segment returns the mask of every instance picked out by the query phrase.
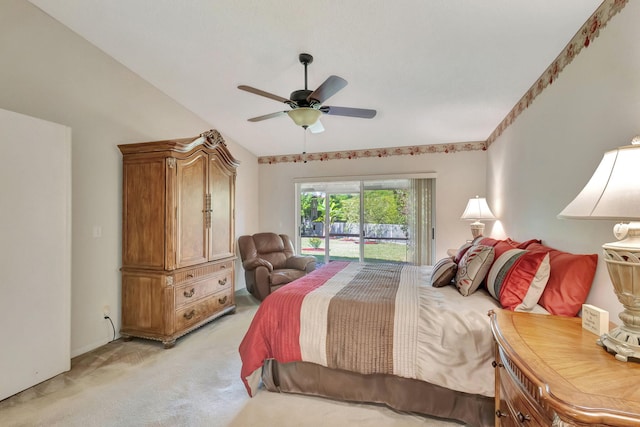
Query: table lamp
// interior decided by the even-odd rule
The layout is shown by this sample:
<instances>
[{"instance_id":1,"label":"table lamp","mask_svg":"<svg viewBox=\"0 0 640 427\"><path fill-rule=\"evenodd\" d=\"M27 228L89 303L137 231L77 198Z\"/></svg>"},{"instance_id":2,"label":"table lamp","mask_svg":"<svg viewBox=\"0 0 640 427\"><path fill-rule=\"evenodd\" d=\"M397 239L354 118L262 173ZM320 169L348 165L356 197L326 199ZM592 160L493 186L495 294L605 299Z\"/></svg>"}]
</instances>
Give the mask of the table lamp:
<instances>
[{"instance_id":1,"label":"table lamp","mask_svg":"<svg viewBox=\"0 0 640 427\"><path fill-rule=\"evenodd\" d=\"M619 241L602 245L603 255L616 296L625 309L618 315L623 324L602 335L597 342L611 353L615 354L616 359L626 362L630 358L640 362L640 221L640 207L640 136L633 139L632 144L605 153L600 164L584 188L576 197L557 217L561 218L614 220L619 222L614 227L614 235Z\"/></svg>"},{"instance_id":2,"label":"table lamp","mask_svg":"<svg viewBox=\"0 0 640 427\"><path fill-rule=\"evenodd\" d=\"M469 200L465 209L461 217L461 219L473 221L470 226L473 237L475 238L482 235L484 230L485 225L479 220L494 220L496 219L489 207L485 198L480 198L477 196Z\"/></svg>"}]
</instances>

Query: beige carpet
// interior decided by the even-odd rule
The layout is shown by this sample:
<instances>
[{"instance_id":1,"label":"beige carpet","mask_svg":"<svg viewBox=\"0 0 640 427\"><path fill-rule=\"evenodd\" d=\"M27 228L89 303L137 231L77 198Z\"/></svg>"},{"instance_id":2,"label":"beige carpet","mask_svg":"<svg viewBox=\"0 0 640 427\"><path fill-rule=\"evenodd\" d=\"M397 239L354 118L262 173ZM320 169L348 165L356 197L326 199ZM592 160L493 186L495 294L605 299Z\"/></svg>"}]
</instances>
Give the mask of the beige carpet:
<instances>
[{"instance_id":1,"label":"beige carpet","mask_svg":"<svg viewBox=\"0 0 640 427\"><path fill-rule=\"evenodd\" d=\"M237 313L225 316L180 339L173 349L165 350L160 343L138 339L128 342L118 340L72 360L72 370L0 402L0 426L15 426L223 426L243 427L252 426L268 427L333 426L424 426L435 427L456 426L460 424L416 415L399 413L382 406L351 404L313 397L273 393L262 390L253 398L249 398L239 377L240 361L237 348L257 308L255 300L243 291L237 294Z\"/></svg>"}]
</instances>

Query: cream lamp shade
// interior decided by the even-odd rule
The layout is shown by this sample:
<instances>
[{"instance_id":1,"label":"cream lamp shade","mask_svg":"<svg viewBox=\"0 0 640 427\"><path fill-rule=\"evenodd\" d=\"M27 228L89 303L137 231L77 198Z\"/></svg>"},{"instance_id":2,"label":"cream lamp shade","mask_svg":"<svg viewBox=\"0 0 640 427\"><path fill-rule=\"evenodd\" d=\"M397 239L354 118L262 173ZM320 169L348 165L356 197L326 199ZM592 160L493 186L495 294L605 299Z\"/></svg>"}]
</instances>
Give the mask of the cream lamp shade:
<instances>
[{"instance_id":1,"label":"cream lamp shade","mask_svg":"<svg viewBox=\"0 0 640 427\"><path fill-rule=\"evenodd\" d=\"M471 231L474 238L482 235L484 230L484 224L479 220L494 220L496 219L489 207L485 198L481 198L477 196L469 200L465 209L460 219L473 221L471 225Z\"/></svg>"},{"instance_id":2,"label":"cream lamp shade","mask_svg":"<svg viewBox=\"0 0 640 427\"><path fill-rule=\"evenodd\" d=\"M625 308L619 317L624 324L604 334L596 342L615 355L616 359L623 361L631 360L640 361L640 222L633 222L640 220L640 137L635 137L631 144L606 152L590 180L579 194L557 217L561 218L614 220L620 222L614 226L614 234L619 241L602 245L603 255L616 296Z\"/></svg>"},{"instance_id":3,"label":"cream lamp shade","mask_svg":"<svg viewBox=\"0 0 640 427\"><path fill-rule=\"evenodd\" d=\"M317 122L322 113L321 111L313 108L307 107L300 107L302 108L297 108L287 111L287 113L292 120L299 126L306 127L310 126Z\"/></svg>"},{"instance_id":4,"label":"cream lamp shade","mask_svg":"<svg viewBox=\"0 0 640 427\"><path fill-rule=\"evenodd\" d=\"M600 164L587 184L574 200L558 215L562 218L597 219L604 219L620 221L627 221L640 220L640 144L640 136L635 144L622 147L605 153Z\"/></svg>"}]
</instances>

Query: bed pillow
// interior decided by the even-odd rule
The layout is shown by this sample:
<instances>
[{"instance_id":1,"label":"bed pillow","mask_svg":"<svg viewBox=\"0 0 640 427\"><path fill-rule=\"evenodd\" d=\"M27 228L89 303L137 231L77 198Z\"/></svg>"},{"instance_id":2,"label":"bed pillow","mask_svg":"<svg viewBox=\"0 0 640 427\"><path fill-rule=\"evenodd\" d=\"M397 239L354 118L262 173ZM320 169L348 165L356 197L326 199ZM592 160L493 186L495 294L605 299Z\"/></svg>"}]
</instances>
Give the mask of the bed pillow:
<instances>
[{"instance_id":1,"label":"bed pillow","mask_svg":"<svg viewBox=\"0 0 640 427\"><path fill-rule=\"evenodd\" d=\"M550 259L551 273L546 287L540 299L539 304L552 314L562 316L575 317L588 297L595 274L597 263L597 254L574 254L558 250L539 244L533 243L526 250L544 252L549 253Z\"/></svg>"},{"instance_id":2,"label":"bed pillow","mask_svg":"<svg viewBox=\"0 0 640 427\"><path fill-rule=\"evenodd\" d=\"M493 246L477 245L468 249L458 265L458 269L456 273L456 286L459 292L464 296L470 295L476 291L485 278L494 259L494 250Z\"/></svg>"},{"instance_id":3,"label":"bed pillow","mask_svg":"<svg viewBox=\"0 0 640 427\"><path fill-rule=\"evenodd\" d=\"M460 246L454 258L454 263L459 264L462 258L467 251L472 245L472 243L467 242Z\"/></svg>"},{"instance_id":4,"label":"bed pillow","mask_svg":"<svg viewBox=\"0 0 640 427\"><path fill-rule=\"evenodd\" d=\"M532 239L522 242L518 242L513 240L509 238L505 239L514 247L520 249L527 249L529 245L534 244L532 243L541 244L541 240L537 239Z\"/></svg>"},{"instance_id":5,"label":"bed pillow","mask_svg":"<svg viewBox=\"0 0 640 427\"><path fill-rule=\"evenodd\" d=\"M494 262L487 276L487 288L490 294L501 303L503 308L515 311L530 311L535 308L549 280L551 268L549 254L544 252L534 252L513 248L502 253Z\"/></svg>"},{"instance_id":6,"label":"bed pillow","mask_svg":"<svg viewBox=\"0 0 640 427\"><path fill-rule=\"evenodd\" d=\"M500 240L488 237L480 236L478 238L474 239L473 244L475 245L494 246L498 243L502 241Z\"/></svg>"},{"instance_id":7,"label":"bed pillow","mask_svg":"<svg viewBox=\"0 0 640 427\"><path fill-rule=\"evenodd\" d=\"M509 239L505 239L507 240L498 241L494 246L494 260L497 261L503 253L504 253L515 248L517 248L513 241Z\"/></svg>"},{"instance_id":8,"label":"bed pillow","mask_svg":"<svg viewBox=\"0 0 640 427\"><path fill-rule=\"evenodd\" d=\"M480 243L485 237L481 235L476 237L469 243L474 246L480 244Z\"/></svg>"},{"instance_id":9,"label":"bed pillow","mask_svg":"<svg viewBox=\"0 0 640 427\"><path fill-rule=\"evenodd\" d=\"M453 258L454 257L448 257L440 260L434 265L431 276L430 281L430 285L434 287L442 287L452 283L452 279L455 277L458 267Z\"/></svg>"}]
</instances>

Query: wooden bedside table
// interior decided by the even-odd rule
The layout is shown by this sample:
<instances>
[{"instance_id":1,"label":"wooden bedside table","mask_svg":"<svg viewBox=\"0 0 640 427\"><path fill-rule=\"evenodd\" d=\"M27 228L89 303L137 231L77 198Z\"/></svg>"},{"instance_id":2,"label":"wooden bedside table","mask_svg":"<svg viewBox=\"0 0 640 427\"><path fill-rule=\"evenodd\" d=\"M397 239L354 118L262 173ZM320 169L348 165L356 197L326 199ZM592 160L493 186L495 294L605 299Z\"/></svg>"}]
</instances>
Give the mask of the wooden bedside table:
<instances>
[{"instance_id":1,"label":"wooden bedside table","mask_svg":"<svg viewBox=\"0 0 640 427\"><path fill-rule=\"evenodd\" d=\"M640 364L633 362L619 362L604 349L596 344L597 336L581 327L581 319L528 313L519 313L498 309L490 311L492 331L496 342L496 426L604 426L640 426Z\"/></svg>"}]
</instances>

